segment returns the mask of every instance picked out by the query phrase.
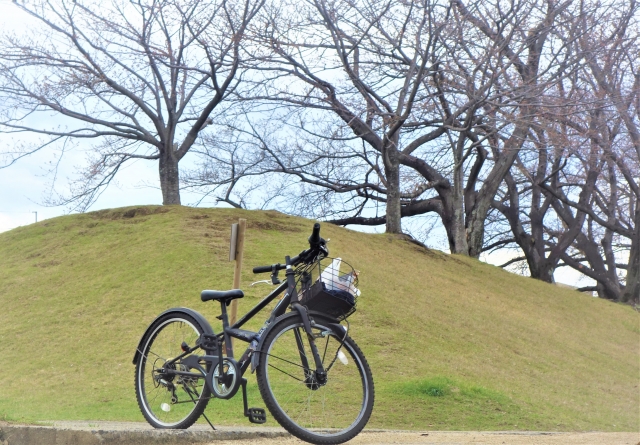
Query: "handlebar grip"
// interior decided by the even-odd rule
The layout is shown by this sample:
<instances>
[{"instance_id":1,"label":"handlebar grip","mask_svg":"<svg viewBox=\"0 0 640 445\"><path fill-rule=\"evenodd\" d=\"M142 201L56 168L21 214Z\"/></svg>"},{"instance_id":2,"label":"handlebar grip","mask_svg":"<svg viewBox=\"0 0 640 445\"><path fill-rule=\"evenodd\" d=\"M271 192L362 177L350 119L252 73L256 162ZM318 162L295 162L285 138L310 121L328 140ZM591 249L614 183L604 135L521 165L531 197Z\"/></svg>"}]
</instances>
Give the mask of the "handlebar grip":
<instances>
[{"instance_id":1,"label":"handlebar grip","mask_svg":"<svg viewBox=\"0 0 640 445\"><path fill-rule=\"evenodd\" d=\"M276 271L286 269L286 266L279 263L276 264L267 266L258 266L253 268L253 273L256 274L261 273L272 272L274 267Z\"/></svg>"},{"instance_id":2,"label":"handlebar grip","mask_svg":"<svg viewBox=\"0 0 640 445\"><path fill-rule=\"evenodd\" d=\"M253 272L254 274L270 272L272 271L272 266L270 265L268 266L258 266L253 268Z\"/></svg>"},{"instance_id":3,"label":"handlebar grip","mask_svg":"<svg viewBox=\"0 0 640 445\"><path fill-rule=\"evenodd\" d=\"M320 224L315 222L312 233L308 240L310 245L313 246L317 245L320 241L320 235L319 237L320 231Z\"/></svg>"}]
</instances>

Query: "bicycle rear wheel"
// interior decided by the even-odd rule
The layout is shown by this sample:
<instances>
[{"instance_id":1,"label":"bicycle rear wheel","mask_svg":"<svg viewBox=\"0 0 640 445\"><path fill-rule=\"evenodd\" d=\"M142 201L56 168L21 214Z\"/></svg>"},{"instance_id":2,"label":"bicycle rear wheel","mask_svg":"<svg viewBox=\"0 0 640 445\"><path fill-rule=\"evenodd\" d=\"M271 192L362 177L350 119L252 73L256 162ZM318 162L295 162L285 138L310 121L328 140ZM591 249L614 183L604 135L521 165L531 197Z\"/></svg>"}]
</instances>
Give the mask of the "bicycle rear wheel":
<instances>
[{"instance_id":1,"label":"bicycle rear wheel","mask_svg":"<svg viewBox=\"0 0 640 445\"><path fill-rule=\"evenodd\" d=\"M308 340L300 316L286 317L277 322L266 338L261 349L257 377L260 392L271 414L291 434L305 441L320 444L335 444L342 443L354 437L364 428L372 412L374 400L374 387L370 368L360 349L350 337L337 335L330 328L331 319L315 315L312 329L317 347L327 374L326 384L319 384L314 378L315 364Z\"/></svg>"},{"instance_id":2,"label":"bicycle rear wheel","mask_svg":"<svg viewBox=\"0 0 640 445\"><path fill-rule=\"evenodd\" d=\"M136 396L141 412L149 423L156 428L169 429L185 429L192 425L204 411L211 393L206 386L204 377L199 378L193 376L169 375L162 370L167 369L185 372L197 373L198 371L180 361L167 367L167 362L183 353L181 346L184 341L190 346L194 346L196 341L204 331L201 325L189 315L177 313L169 313L155 321L150 329L150 333L144 342L135 372L135 382ZM200 363L206 370L206 364Z\"/></svg>"}]
</instances>

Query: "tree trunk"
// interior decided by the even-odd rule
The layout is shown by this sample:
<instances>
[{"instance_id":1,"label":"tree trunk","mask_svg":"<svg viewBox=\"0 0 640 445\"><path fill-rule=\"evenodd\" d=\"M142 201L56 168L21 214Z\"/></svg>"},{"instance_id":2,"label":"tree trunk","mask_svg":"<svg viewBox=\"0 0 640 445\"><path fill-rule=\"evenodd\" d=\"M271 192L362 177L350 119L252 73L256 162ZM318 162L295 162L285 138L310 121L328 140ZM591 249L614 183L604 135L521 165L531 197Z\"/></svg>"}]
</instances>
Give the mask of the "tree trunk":
<instances>
[{"instance_id":1,"label":"tree trunk","mask_svg":"<svg viewBox=\"0 0 640 445\"><path fill-rule=\"evenodd\" d=\"M449 245L449 249L452 254L468 255L468 249L465 225L464 221L464 212L462 202L462 196L460 193L456 198L454 188L437 188L442 204L442 209L440 214L442 222L446 232Z\"/></svg>"},{"instance_id":2,"label":"tree trunk","mask_svg":"<svg viewBox=\"0 0 640 445\"><path fill-rule=\"evenodd\" d=\"M387 181L386 227L386 233L391 233L398 234L402 233L401 222L400 180L400 173L399 158L397 150L393 147L387 147L384 152L384 158L385 174Z\"/></svg>"},{"instance_id":3,"label":"tree trunk","mask_svg":"<svg viewBox=\"0 0 640 445\"><path fill-rule=\"evenodd\" d=\"M524 253L528 264L531 277L549 283L554 283L554 272L557 265L557 260L553 258L545 258L544 239L542 235L543 225L543 215L540 215L536 208L530 212L530 222L532 235L528 236L524 234L515 237L517 241Z\"/></svg>"},{"instance_id":4,"label":"tree trunk","mask_svg":"<svg viewBox=\"0 0 640 445\"><path fill-rule=\"evenodd\" d=\"M179 176L178 161L175 156L173 150L164 150L159 159L159 172L161 187L163 198L163 205L181 205L179 186Z\"/></svg>"},{"instance_id":5,"label":"tree trunk","mask_svg":"<svg viewBox=\"0 0 640 445\"><path fill-rule=\"evenodd\" d=\"M591 239L588 238L584 233L580 233L576 238L576 247L583 253L589 264L590 268L582 266L578 267L577 270L597 281L597 290L599 297L615 301L620 301L622 296L621 289L616 279L612 280L600 251L599 245ZM565 256L565 262L568 262Z\"/></svg>"},{"instance_id":6,"label":"tree trunk","mask_svg":"<svg viewBox=\"0 0 640 445\"><path fill-rule=\"evenodd\" d=\"M547 260L542 262L538 271L538 276L534 277L535 278L548 283L555 283L554 272L556 268L556 264L553 262Z\"/></svg>"},{"instance_id":7,"label":"tree trunk","mask_svg":"<svg viewBox=\"0 0 640 445\"><path fill-rule=\"evenodd\" d=\"M483 246L485 225L487 215L497 191L501 183L511 168L517 156L519 151L523 146L528 134L530 127L530 122L528 116L531 111L529 107L524 106L521 112L525 117L521 119L517 122L514 130L509 139L505 142L503 151L486 178L480 190L476 196L473 208L467 211L468 218L465 225L467 233L468 255L475 258L479 258Z\"/></svg>"},{"instance_id":8,"label":"tree trunk","mask_svg":"<svg viewBox=\"0 0 640 445\"><path fill-rule=\"evenodd\" d=\"M620 290L616 284L607 279L601 280L603 281L598 281L596 285L597 291L599 298L601 298L613 301L620 301L621 297L621 293Z\"/></svg>"},{"instance_id":9,"label":"tree trunk","mask_svg":"<svg viewBox=\"0 0 640 445\"><path fill-rule=\"evenodd\" d=\"M627 270L626 280L626 284L621 298L623 302L634 303L640 303L640 199L636 203L634 229L634 233L632 234L631 245Z\"/></svg>"}]
</instances>

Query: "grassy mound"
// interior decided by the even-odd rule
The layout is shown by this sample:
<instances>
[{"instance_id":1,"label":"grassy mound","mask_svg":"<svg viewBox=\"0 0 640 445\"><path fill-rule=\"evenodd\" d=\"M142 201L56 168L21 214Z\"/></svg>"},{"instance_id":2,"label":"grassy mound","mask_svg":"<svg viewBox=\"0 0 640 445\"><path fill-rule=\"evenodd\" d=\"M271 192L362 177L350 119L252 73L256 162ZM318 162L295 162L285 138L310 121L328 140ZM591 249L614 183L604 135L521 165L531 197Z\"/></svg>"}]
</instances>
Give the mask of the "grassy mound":
<instances>
[{"instance_id":1,"label":"grassy mound","mask_svg":"<svg viewBox=\"0 0 640 445\"><path fill-rule=\"evenodd\" d=\"M640 430L639 407L640 319L630 307L617 305L509 273L478 261L424 249L398 237L360 233L324 224L322 230L332 252L360 269L361 296L356 314L351 317L351 334L365 353L371 365L376 385L376 403L369 427L429 429L538 430ZM285 254L296 254L305 247L312 222L274 212L155 207L144 207L100 211L57 218L0 234L0 352L4 371L0 376L0 419L19 421L70 419L142 421L134 396L132 355L142 332L158 313L170 307L188 306L204 314L219 332L218 306L199 301L201 289L226 289L232 286L233 264L227 261L230 225L240 217L248 219L243 286L248 295L238 305L242 314L270 290L266 285L248 287L256 279L250 268L282 261ZM207 410L214 423L245 425L239 397L231 401L213 400ZM252 406L263 406L252 376L248 395ZM263 324L266 313L248 328Z\"/></svg>"}]
</instances>

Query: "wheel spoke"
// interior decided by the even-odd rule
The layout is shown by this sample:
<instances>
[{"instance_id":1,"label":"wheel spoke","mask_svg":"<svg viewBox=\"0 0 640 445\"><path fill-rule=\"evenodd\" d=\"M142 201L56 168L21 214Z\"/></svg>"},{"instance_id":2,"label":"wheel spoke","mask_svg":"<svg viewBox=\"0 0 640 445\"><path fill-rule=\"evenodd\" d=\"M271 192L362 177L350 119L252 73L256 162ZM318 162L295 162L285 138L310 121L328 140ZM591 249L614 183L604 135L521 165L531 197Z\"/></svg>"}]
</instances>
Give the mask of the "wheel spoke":
<instances>
[{"instance_id":1,"label":"wheel spoke","mask_svg":"<svg viewBox=\"0 0 640 445\"><path fill-rule=\"evenodd\" d=\"M271 364L269 364L270 367L279 371L282 373L287 375L293 378L294 379L304 383L304 380L301 379L292 375L293 374L288 373L285 371Z\"/></svg>"},{"instance_id":2,"label":"wheel spoke","mask_svg":"<svg viewBox=\"0 0 640 445\"><path fill-rule=\"evenodd\" d=\"M294 362L290 360L285 359L281 357L276 356L272 354L267 354L269 355L273 358L275 358L292 365L298 367L299 367L306 371L311 371L311 369L309 368Z\"/></svg>"}]
</instances>

